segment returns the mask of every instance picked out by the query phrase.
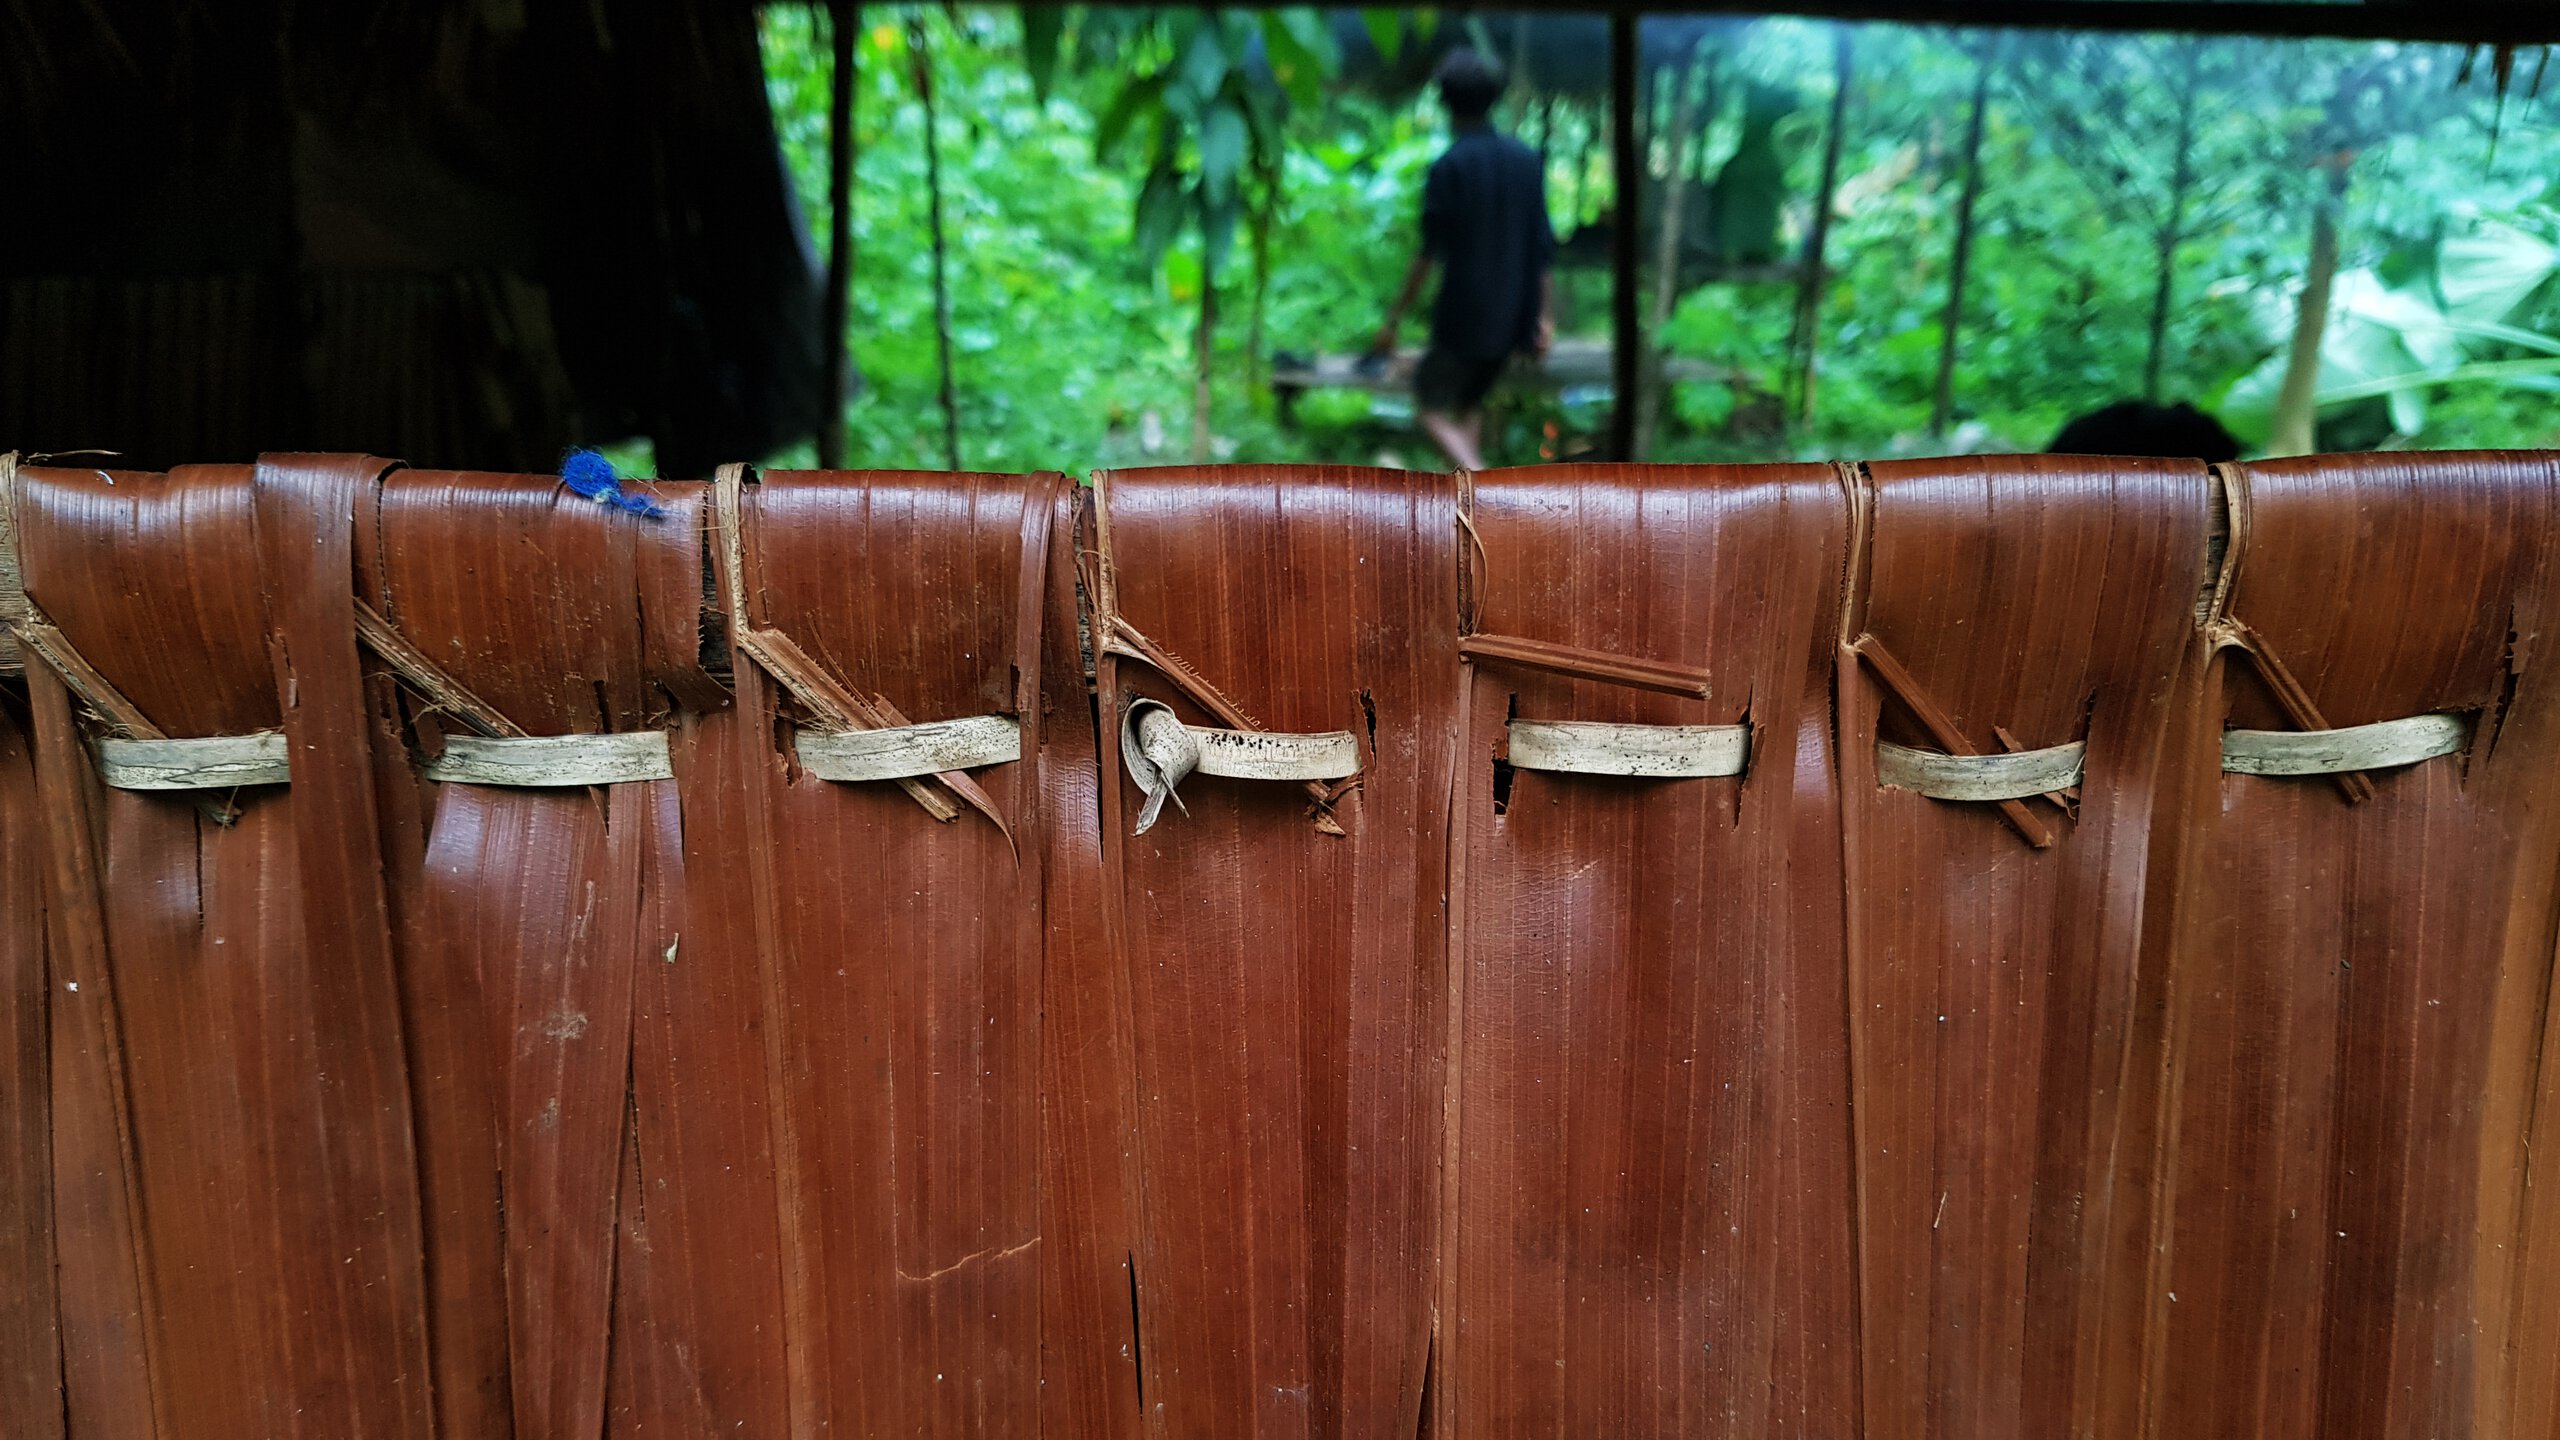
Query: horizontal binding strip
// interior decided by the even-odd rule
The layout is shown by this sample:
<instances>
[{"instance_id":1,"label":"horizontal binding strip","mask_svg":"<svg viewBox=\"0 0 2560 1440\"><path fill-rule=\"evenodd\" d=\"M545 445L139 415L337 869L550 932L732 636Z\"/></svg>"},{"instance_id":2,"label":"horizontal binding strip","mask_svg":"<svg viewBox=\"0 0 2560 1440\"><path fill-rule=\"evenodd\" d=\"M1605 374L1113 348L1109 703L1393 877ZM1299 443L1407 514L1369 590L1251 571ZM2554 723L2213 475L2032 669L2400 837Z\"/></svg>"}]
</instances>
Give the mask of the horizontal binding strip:
<instances>
[{"instance_id":1,"label":"horizontal binding strip","mask_svg":"<svg viewBox=\"0 0 2560 1440\"><path fill-rule=\"evenodd\" d=\"M1200 749L1196 773L1220 777L1271 780L1336 780L1356 774L1359 768L1357 740L1349 731L1302 734L1229 730L1185 726L1187 732Z\"/></svg>"},{"instance_id":2,"label":"horizontal binding strip","mask_svg":"<svg viewBox=\"0 0 2560 1440\"><path fill-rule=\"evenodd\" d=\"M1019 723L1011 716L984 715L864 731L798 730L794 747L804 771L830 782L890 781L1016 761L1022 756Z\"/></svg>"},{"instance_id":3,"label":"horizontal binding strip","mask_svg":"<svg viewBox=\"0 0 2560 1440\"><path fill-rule=\"evenodd\" d=\"M543 788L614 784L674 778L666 733L650 730L625 733L496 738L468 736L447 736L442 754L428 764L424 773L430 781L490 786Z\"/></svg>"},{"instance_id":4,"label":"horizontal binding strip","mask_svg":"<svg viewBox=\"0 0 2560 1440\"><path fill-rule=\"evenodd\" d=\"M1123 715L1122 754L1132 777L1148 795L1135 833L1142 834L1155 823L1167 798L1185 810L1174 789L1192 773L1243 779L1298 781L1343 779L1359 773L1358 741L1350 732L1292 733L1220 729L1186 725L1161 701L1141 698L1131 701Z\"/></svg>"},{"instance_id":5,"label":"horizontal binding strip","mask_svg":"<svg viewBox=\"0 0 2560 1440\"><path fill-rule=\"evenodd\" d=\"M2085 742L2006 754L1967 756L1919 750L1880 740L1877 744L1877 776L1884 785L1915 791L1932 798L1970 802L2008 801L2065 790L2081 782Z\"/></svg>"},{"instance_id":6,"label":"horizontal binding strip","mask_svg":"<svg viewBox=\"0 0 2560 1440\"><path fill-rule=\"evenodd\" d=\"M2314 731L2229 730L2222 738L2222 768L2227 772L2269 776L2328 775L2408 765L2459 751L2467 741L2468 725L2463 716L2442 713L2420 715L2366 725Z\"/></svg>"},{"instance_id":7,"label":"horizontal binding strip","mask_svg":"<svg viewBox=\"0 0 2560 1440\"><path fill-rule=\"evenodd\" d=\"M116 789L152 791L225 790L243 786L285 784L291 780L287 744L282 732L261 732L247 735L173 739L100 739L97 754L103 782Z\"/></svg>"},{"instance_id":8,"label":"horizontal binding strip","mask_svg":"<svg viewBox=\"0 0 2560 1440\"><path fill-rule=\"evenodd\" d=\"M1750 746L1748 726L1655 725L1596 722L1514 720L1509 724L1508 761L1517 769L1619 776L1680 778L1736 776L1744 772Z\"/></svg>"}]
</instances>

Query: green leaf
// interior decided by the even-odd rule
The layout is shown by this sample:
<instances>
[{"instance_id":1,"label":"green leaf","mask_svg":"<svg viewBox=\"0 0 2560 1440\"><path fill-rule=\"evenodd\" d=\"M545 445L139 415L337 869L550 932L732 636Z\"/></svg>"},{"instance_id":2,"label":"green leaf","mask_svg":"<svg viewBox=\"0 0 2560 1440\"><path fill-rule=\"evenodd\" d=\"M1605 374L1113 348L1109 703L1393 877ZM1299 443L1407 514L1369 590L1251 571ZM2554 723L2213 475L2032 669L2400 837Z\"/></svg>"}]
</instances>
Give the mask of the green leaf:
<instances>
[{"instance_id":1,"label":"green leaf","mask_svg":"<svg viewBox=\"0 0 2560 1440\"><path fill-rule=\"evenodd\" d=\"M1373 45L1383 60L1392 65L1399 57L1404 35L1404 12L1393 8L1371 7L1360 10L1361 18Z\"/></svg>"},{"instance_id":2,"label":"green leaf","mask_svg":"<svg viewBox=\"0 0 2560 1440\"><path fill-rule=\"evenodd\" d=\"M1166 292L1178 303L1186 305L1197 298L1200 292L1201 276L1199 257L1190 251L1173 251L1165 257L1163 267Z\"/></svg>"},{"instance_id":3,"label":"green leaf","mask_svg":"<svg viewBox=\"0 0 2560 1440\"><path fill-rule=\"evenodd\" d=\"M2560 338L2500 323L2467 321L2448 317L2444 327L2453 333L2498 341L2549 354L2560 355Z\"/></svg>"},{"instance_id":4,"label":"green leaf","mask_svg":"<svg viewBox=\"0 0 2560 1440\"><path fill-rule=\"evenodd\" d=\"M2272 431L2274 413L2287 358L2281 350L2228 386L2213 408L2218 419L2243 443L2254 448L2266 444Z\"/></svg>"},{"instance_id":5,"label":"green leaf","mask_svg":"<svg viewBox=\"0 0 2560 1440\"><path fill-rule=\"evenodd\" d=\"M1066 6L1053 4L1023 4L1020 9L1026 64L1035 95L1045 102L1051 91L1059 58L1066 13Z\"/></svg>"},{"instance_id":6,"label":"green leaf","mask_svg":"<svg viewBox=\"0 0 2560 1440\"><path fill-rule=\"evenodd\" d=\"M2323 405L2378 396L2394 396L2451 384L2490 382L2540 389L2534 382L2541 377L2560 375L2560 359L2528 359L2467 364L2448 370L2401 374L2320 390L2318 400Z\"/></svg>"},{"instance_id":7,"label":"green leaf","mask_svg":"<svg viewBox=\"0 0 2560 1440\"><path fill-rule=\"evenodd\" d=\"M1215 96L1222 87L1230 67L1230 61L1217 24L1203 22L1194 31L1180 61L1179 77L1183 86L1203 101Z\"/></svg>"},{"instance_id":8,"label":"green leaf","mask_svg":"<svg viewBox=\"0 0 2560 1440\"><path fill-rule=\"evenodd\" d=\"M1235 197L1231 194L1221 201L1204 202L1201 213L1203 240L1205 283L1213 284L1232 250L1239 210Z\"/></svg>"},{"instance_id":9,"label":"green leaf","mask_svg":"<svg viewBox=\"0 0 2560 1440\"><path fill-rule=\"evenodd\" d=\"M1234 195L1235 180L1247 153L1249 137L1245 117L1231 101L1219 101L1204 117L1198 140L1201 172L1205 193L1213 204L1230 199Z\"/></svg>"},{"instance_id":10,"label":"green leaf","mask_svg":"<svg viewBox=\"0 0 2560 1440\"><path fill-rule=\"evenodd\" d=\"M1095 151L1098 159L1108 160L1118 148L1137 119L1148 110L1160 110L1165 82L1160 74L1144 74L1132 78L1125 84L1097 124L1095 132Z\"/></svg>"},{"instance_id":11,"label":"green leaf","mask_svg":"<svg viewBox=\"0 0 2560 1440\"><path fill-rule=\"evenodd\" d=\"M1259 169L1268 169L1278 166L1286 150L1281 100L1265 91L1247 91L1243 113L1249 123L1250 151Z\"/></svg>"},{"instance_id":12,"label":"green leaf","mask_svg":"<svg viewBox=\"0 0 2560 1440\"><path fill-rule=\"evenodd\" d=\"M1180 174L1170 166L1160 165L1149 176L1136 202L1133 230L1133 243L1150 269L1158 264L1178 231L1187 210L1185 189Z\"/></svg>"},{"instance_id":13,"label":"green leaf","mask_svg":"<svg viewBox=\"0 0 2560 1440\"><path fill-rule=\"evenodd\" d=\"M1291 15L1305 12L1272 11L1263 13L1260 22L1267 57L1275 80L1294 105L1313 109L1321 100L1323 80L1328 67L1320 55L1308 47L1298 29L1289 23Z\"/></svg>"},{"instance_id":14,"label":"green leaf","mask_svg":"<svg viewBox=\"0 0 2560 1440\"><path fill-rule=\"evenodd\" d=\"M2424 431L2426 419L2426 400L2423 390L2417 386L2389 392L2386 402L2394 431L2401 436L2416 436Z\"/></svg>"},{"instance_id":15,"label":"green leaf","mask_svg":"<svg viewBox=\"0 0 2560 1440\"><path fill-rule=\"evenodd\" d=\"M2560 266L2560 250L2515 226L2489 221L2470 234L2448 237L2439 250L2436 281L2448 315L2467 321L2493 322L2502 320Z\"/></svg>"},{"instance_id":16,"label":"green leaf","mask_svg":"<svg viewBox=\"0 0 2560 1440\"><path fill-rule=\"evenodd\" d=\"M1338 50L1323 10L1314 7L1300 6L1269 12L1290 35L1297 46L1318 59L1329 73L1339 65Z\"/></svg>"}]
</instances>

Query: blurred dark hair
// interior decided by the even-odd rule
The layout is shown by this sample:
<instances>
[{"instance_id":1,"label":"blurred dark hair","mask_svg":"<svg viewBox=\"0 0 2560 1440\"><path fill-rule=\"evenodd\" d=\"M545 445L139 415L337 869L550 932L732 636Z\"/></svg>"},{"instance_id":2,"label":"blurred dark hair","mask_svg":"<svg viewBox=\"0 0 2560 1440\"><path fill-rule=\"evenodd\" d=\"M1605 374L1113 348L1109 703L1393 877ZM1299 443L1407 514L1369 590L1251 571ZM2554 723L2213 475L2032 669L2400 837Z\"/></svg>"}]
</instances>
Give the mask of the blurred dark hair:
<instances>
[{"instance_id":1,"label":"blurred dark hair","mask_svg":"<svg viewBox=\"0 0 2560 1440\"><path fill-rule=\"evenodd\" d=\"M1497 63L1471 47L1461 46L1450 51L1439 64L1434 77L1443 103L1456 121L1469 122L1484 119L1504 90L1504 74Z\"/></svg>"},{"instance_id":2,"label":"blurred dark hair","mask_svg":"<svg viewBox=\"0 0 2560 1440\"><path fill-rule=\"evenodd\" d=\"M2047 453L2192 458L2216 464L2238 458L2240 444L2216 419L2186 402L2167 406L2128 400L2084 414L2066 423L2047 448Z\"/></svg>"}]
</instances>

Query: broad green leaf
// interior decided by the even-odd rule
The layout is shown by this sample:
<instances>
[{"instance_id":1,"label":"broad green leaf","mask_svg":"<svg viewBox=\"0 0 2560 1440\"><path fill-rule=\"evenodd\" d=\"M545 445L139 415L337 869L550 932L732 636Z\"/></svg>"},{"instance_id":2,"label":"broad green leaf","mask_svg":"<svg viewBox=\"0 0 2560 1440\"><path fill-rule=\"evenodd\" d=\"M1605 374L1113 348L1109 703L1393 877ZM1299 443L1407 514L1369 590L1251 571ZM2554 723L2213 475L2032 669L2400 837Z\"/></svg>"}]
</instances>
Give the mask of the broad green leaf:
<instances>
[{"instance_id":1,"label":"broad green leaf","mask_svg":"<svg viewBox=\"0 0 2560 1440\"><path fill-rule=\"evenodd\" d=\"M1307 47L1297 30L1287 22L1292 11L1263 12L1260 23L1266 51L1274 79L1293 104L1310 109L1321 102L1323 80L1328 67L1316 52Z\"/></svg>"},{"instance_id":2,"label":"broad green leaf","mask_svg":"<svg viewBox=\"0 0 2560 1440\"><path fill-rule=\"evenodd\" d=\"M1393 64L1400 56L1405 27L1404 12L1393 8L1369 7L1361 10L1361 18L1373 45L1386 63Z\"/></svg>"},{"instance_id":3,"label":"broad green leaf","mask_svg":"<svg viewBox=\"0 0 2560 1440\"><path fill-rule=\"evenodd\" d=\"M2453 384L2486 383L2513 384L2523 388L2541 389L2540 380L2560 375L2560 359L2530 359L2506 361L2478 362L2443 371L2416 372L2378 378L2320 391L2321 404L2417 392Z\"/></svg>"},{"instance_id":4,"label":"broad green leaf","mask_svg":"<svg viewBox=\"0 0 2560 1440\"><path fill-rule=\"evenodd\" d=\"M1136 202L1132 242L1149 268L1158 264L1177 233L1186 215L1186 188L1179 173L1169 166L1160 165L1149 176Z\"/></svg>"},{"instance_id":5,"label":"broad green leaf","mask_svg":"<svg viewBox=\"0 0 2560 1440\"><path fill-rule=\"evenodd\" d=\"M1284 157L1287 147L1283 129L1284 117L1280 99L1259 90L1247 90L1243 112L1249 124L1250 150L1260 168L1276 167Z\"/></svg>"},{"instance_id":6,"label":"broad green leaf","mask_svg":"<svg viewBox=\"0 0 2560 1440\"><path fill-rule=\"evenodd\" d=\"M1097 124L1095 132L1095 151L1098 158L1108 160L1117 149L1134 123L1143 113L1161 106L1164 84L1162 75L1146 74L1132 77L1122 88Z\"/></svg>"},{"instance_id":7,"label":"broad green leaf","mask_svg":"<svg viewBox=\"0 0 2560 1440\"><path fill-rule=\"evenodd\" d=\"M1316 59L1328 76L1339 67L1339 52L1323 10L1313 7L1298 6L1281 9L1270 13L1291 36L1298 47Z\"/></svg>"},{"instance_id":8,"label":"broad green leaf","mask_svg":"<svg viewBox=\"0 0 2560 1440\"><path fill-rule=\"evenodd\" d=\"M1231 62L1217 24L1204 22L1195 29L1180 61L1179 77L1184 87L1204 102L1218 94L1228 73Z\"/></svg>"},{"instance_id":9,"label":"broad green leaf","mask_svg":"<svg viewBox=\"0 0 2560 1440\"><path fill-rule=\"evenodd\" d=\"M2514 226L2492 222L2483 224L2469 234L2448 237L2438 251L2437 282L2447 315L2467 321L2494 322L2503 320L2560 266L2560 249Z\"/></svg>"},{"instance_id":10,"label":"broad green leaf","mask_svg":"<svg viewBox=\"0 0 2560 1440\"><path fill-rule=\"evenodd\" d=\"M2439 309L2421 296L2386 287L2374 271L2360 268L2339 272L2332 285L2328 328L2323 337L2323 366L2355 379L2458 364L2461 352Z\"/></svg>"},{"instance_id":11,"label":"broad green leaf","mask_svg":"<svg viewBox=\"0 0 2560 1440\"><path fill-rule=\"evenodd\" d=\"M2405 436L2415 436L2424 432L2427 411L2425 394L2421 388L2413 386L2387 392L2386 402L2395 433ZM2331 399L2321 403L2337 403Z\"/></svg>"},{"instance_id":12,"label":"broad green leaf","mask_svg":"<svg viewBox=\"0 0 2560 1440\"><path fill-rule=\"evenodd\" d=\"M2549 354L2560 355L2560 338L2502 323L2470 321L2449 317L2445 321L2446 328L2456 334L2501 342Z\"/></svg>"},{"instance_id":13,"label":"broad green leaf","mask_svg":"<svg viewBox=\"0 0 2560 1440\"><path fill-rule=\"evenodd\" d=\"M1249 136L1244 116L1232 102L1220 101L1210 109L1204 118L1198 140L1201 172L1205 193L1213 204L1228 200L1233 196L1236 177L1246 156Z\"/></svg>"},{"instance_id":14,"label":"broad green leaf","mask_svg":"<svg viewBox=\"0 0 2560 1440\"><path fill-rule=\"evenodd\" d=\"M1064 5L1031 3L1020 6L1026 66L1036 96L1044 102L1050 94L1058 62L1066 12Z\"/></svg>"},{"instance_id":15,"label":"broad green leaf","mask_svg":"<svg viewBox=\"0 0 2560 1440\"><path fill-rule=\"evenodd\" d=\"M1201 275L1200 260L1196 254L1187 250L1176 250L1165 257L1163 268L1166 292L1177 302L1187 307L1200 295Z\"/></svg>"},{"instance_id":16,"label":"broad green leaf","mask_svg":"<svg viewBox=\"0 0 2560 1440\"><path fill-rule=\"evenodd\" d=\"M1231 193L1222 201L1204 202L1201 214L1203 237L1204 268L1208 283L1214 283L1232 250L1239 211L1235 197Z\"/></svg>"},{"instance_id":17,"label":"broad green leaf","mask_svg":"<svg viewBox=\"0 0 2560 1440\"><path fill-rule=\"evenodd\" d=\"M2258 366L2235 380L2213 406L2216 417L2244 444L2253 448L2265 445L2272 432L2274 414L2288 357L2281 349Z\"/></svg>"}]
</instances>

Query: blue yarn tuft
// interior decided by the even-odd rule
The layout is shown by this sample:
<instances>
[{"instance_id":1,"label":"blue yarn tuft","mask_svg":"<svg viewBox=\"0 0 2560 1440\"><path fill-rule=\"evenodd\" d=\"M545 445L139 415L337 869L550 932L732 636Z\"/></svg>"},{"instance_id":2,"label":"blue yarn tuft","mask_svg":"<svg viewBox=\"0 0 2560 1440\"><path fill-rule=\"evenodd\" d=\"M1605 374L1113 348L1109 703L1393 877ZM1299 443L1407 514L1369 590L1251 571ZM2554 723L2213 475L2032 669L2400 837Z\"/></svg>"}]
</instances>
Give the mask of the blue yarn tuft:
<instances>
[{"instance_id":1,"label":"blue yarn tuft","mask_svg":"<svg viewBox=\"0 0 2560 1440\"><path fill-rule=\"evenodd\" d=\"M645 494L624 492L609 459L595 449L577 449L564 458L560 475L564 485L579 495L629 512L652 517L664 517L664 510Z\"/></svg>"}]
</instances>

